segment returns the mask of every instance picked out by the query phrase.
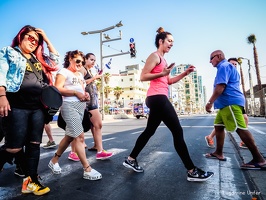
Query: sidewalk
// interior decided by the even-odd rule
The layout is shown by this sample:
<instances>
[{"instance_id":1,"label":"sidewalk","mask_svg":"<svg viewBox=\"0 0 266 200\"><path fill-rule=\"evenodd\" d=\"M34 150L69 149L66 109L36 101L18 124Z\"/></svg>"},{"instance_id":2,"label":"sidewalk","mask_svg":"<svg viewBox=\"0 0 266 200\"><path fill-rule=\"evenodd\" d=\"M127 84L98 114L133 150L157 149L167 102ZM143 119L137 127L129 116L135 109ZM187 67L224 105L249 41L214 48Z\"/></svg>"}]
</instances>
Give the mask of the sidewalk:
<instances>
[{"instance_id":1,"label":"sidewalk","mask_svg":"<svg viewBox=\"0 0 266 200\"><path fill-rule=\"evenodd\" d=\"M247 182L251 183L254 187L254 190L250 192L254 192L254 195L258 196L258 199L264 199L266 200L266 189L265 185L266 177L266 171L264 170L244 170L246 174L246 178L248 178ZM240 138L236 132L232 132L234 133L228 133L228 134L231 139L231 140L235 146L240 158L240 164L242 163L246 163L252 160L252 156L249 150L247 149L243 149L239 147L240 139ZM261 134L251 129L250 130L253 136L257 146L263 157L266 158L266 151L265 138L266 140L265 133Z\"/></svg>"}]
</instances>

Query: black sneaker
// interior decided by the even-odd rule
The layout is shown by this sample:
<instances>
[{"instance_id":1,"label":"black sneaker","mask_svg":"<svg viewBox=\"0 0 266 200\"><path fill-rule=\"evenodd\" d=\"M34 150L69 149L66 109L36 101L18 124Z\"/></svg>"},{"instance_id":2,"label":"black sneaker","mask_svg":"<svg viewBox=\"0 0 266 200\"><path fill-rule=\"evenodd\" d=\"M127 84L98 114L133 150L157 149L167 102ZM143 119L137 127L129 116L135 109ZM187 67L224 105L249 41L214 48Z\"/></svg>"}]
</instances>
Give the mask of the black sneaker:
<instances>
[{"instance_id":1,"label":"black sneaker","mask_svg":"<svg viewBox=\"0 0 266 200\"><path fill-rule=\"evenodd\" d=\"M22 167L17 166L14 172L14 174L20 177L25 177L25 175L22 169L20 168Z\"/></svg>"},{"instance_id":2,"label":"black sneaker","mask_svg":"<svg viewBox=\"0 0 266 200\"><path fill-rule=\"evenodd\" d=\"M202 182L207 180L213 176L215 174L212 172L206 172L196 167L192 170L194 171L190 173L189 171L187 174L187 180L190 181Z\"/></svg>"},{"instance_id":3,"label":"black sneaker","mask_svg":"<svg viewBox=\"0 0 266 200\"><path fill-rule=\"evenodd\" d=\"M128 168L132 169L136 172L144 172L143 168L139 166L137 161L136 159L131 161L132 160L126 159L123 163L124 166Z\"/></svg>"}]
</instances>

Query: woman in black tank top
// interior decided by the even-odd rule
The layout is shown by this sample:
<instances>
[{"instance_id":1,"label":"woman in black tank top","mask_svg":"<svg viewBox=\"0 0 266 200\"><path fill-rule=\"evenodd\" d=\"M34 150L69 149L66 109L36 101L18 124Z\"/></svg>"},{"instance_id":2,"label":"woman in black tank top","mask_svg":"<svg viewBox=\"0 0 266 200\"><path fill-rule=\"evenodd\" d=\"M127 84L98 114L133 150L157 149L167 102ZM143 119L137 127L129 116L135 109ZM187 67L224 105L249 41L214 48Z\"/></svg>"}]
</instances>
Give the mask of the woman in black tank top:
<instances>
[{"instance_id":1,"label":"woman in black tank top","mask_svg":"<svg viewBox=\"0 0 266 200\"><path fill-rule=\"evenodd\" d=\"M94 146L88 149L90 151L97 151L96 158L97 159L105 159L111 157L113 154L104 150L102 142L102 120L101 115L99 111L98 96L98 92L95 81L97 79L101 79L102 75L97 74L94 76L92 75L91 70L95 64L96 59L94 54L90 53L87 53L85 57L85 67L84 65L85 70L82 70L86 82L86 86L85 91L89 93L90 97L90 101L88 103L87 107L92 116L90 119L92 124L92 126L91 130L93 135L94 141Z\"/></svg>"}]
</instances>

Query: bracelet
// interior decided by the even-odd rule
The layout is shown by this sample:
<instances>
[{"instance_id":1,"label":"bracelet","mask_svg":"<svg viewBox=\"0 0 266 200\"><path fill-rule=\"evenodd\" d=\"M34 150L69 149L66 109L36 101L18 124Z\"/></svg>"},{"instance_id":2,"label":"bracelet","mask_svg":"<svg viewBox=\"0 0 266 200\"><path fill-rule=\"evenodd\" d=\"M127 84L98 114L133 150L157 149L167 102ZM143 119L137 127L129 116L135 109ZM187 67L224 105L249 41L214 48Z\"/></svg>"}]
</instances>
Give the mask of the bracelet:
<instances>
[{"instance_id":1,"label":"bracelet","mask_svg":"<svg viewBox=\"0 0 266 200\"><path fill-rule=\"evenodd\" d=\"M76 91L74 91L74 96L76 96Z\"/></svg>"},{"instance_id":2,"label":"bracelet","mask_svg":"<svg viewBox=\"0 0 266 200\"><path fill-rule=\"evenodd\" d=\"M0 95L0 97L7 96L5 95Z\"/></svg>"}]
</instances>

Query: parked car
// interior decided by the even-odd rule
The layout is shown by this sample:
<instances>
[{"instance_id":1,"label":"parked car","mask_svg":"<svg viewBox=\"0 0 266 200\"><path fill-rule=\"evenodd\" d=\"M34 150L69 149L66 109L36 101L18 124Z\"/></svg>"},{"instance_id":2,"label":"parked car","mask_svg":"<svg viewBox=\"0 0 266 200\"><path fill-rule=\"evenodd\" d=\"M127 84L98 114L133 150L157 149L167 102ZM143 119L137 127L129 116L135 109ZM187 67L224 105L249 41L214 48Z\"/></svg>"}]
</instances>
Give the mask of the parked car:
<instances>
[{"instance_id":1,"label":"parked car","mask_svg":"<svg viewBox=\"0 0 266 200\"><path fill-rule=\"evenodd\" d=\"M138 120L141 116L142 117L148 118L149 114L149 109L146 105L145 103L134 103L133 106L133 116L137 118Z\"/></svg>"}]
</instances>

